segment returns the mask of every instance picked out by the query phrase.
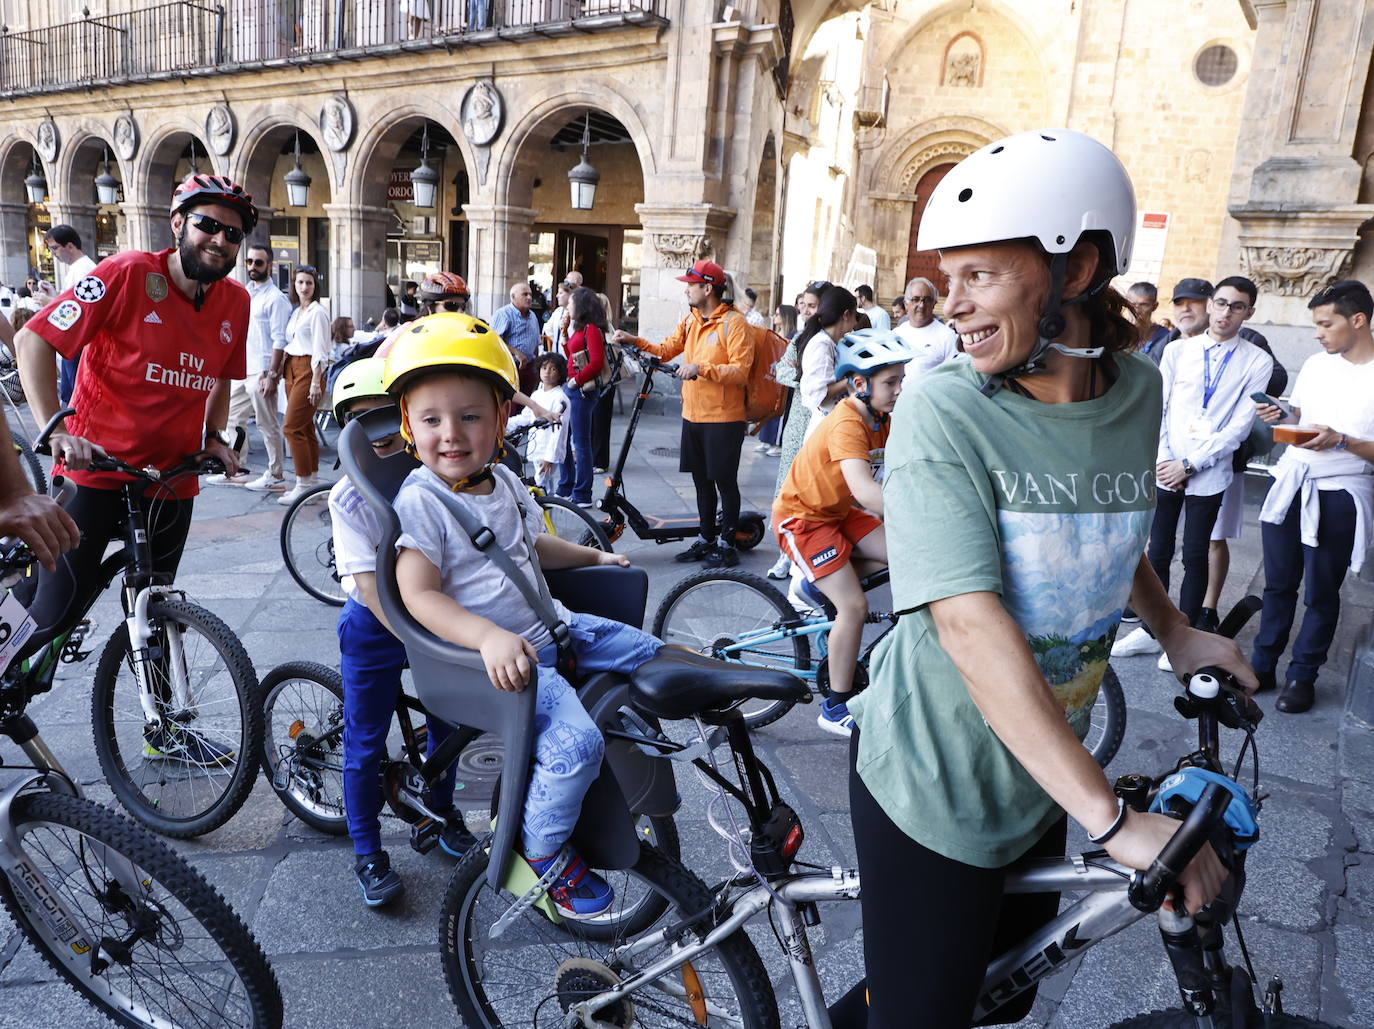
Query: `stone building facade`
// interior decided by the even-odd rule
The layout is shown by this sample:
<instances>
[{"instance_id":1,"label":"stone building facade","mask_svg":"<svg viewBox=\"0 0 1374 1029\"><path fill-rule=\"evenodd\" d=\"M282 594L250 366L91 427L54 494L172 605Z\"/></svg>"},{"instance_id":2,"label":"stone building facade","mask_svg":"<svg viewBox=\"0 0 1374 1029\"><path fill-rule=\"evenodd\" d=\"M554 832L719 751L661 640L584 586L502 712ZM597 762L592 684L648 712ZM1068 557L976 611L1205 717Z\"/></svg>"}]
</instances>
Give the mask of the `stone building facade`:
<instances>
[{"instance_id":1,"label":"stone building facade","mask_svg":"<svg viewBox=\"0 0 1374 1029\"><path fill-rule=\"evenodd\" d=\"M490 23L474 23L465 0L429 0L420 19L408 5L374 0L232 0L224 5L110 2L85 17L62 0L7 2L8 31L0 41L0 282L21 283L30 265L51 268L41 243L44 226L65 221L79 228L92 255L124 247L154 249L171 244L166 211L173 184L193 168L239 180L265 207L256 239L271 244L284 277L298 264L318 266L334 313L374 317L403 280L443 266L468 277L477 312L489 315L532 270L545 287L574 267L611 296L621 316L650 335L667 330L681 314L682 290L675 278L693 259L708 254L766 293L776 274L784 82L793 34L814 28L826 3L750 0L732 5L696 0L512 0L491 6ZM567 171L581 159L583 130L601 179L592 210L572 211ZM438 198L430 208L417 208L410 173L423 162L438 172ZM298 150L311 187L305 206L289 205L285 182ZM121 183L117 203L98 204L94 180L105 170ZM27 200L25 179L40 182L44 203ZM32 55L67 53L57 64Z\"/></svg>"},{"instance_id":2,"label":"stone building facade","mask_svg":"<svg viewBox=\"0 0 1374 1029\"><path fill-rule=\"evenodd\" d=\"M1091 134L1113 148L1133 176L1142 220L1136 263L1125 278L1155 280L1165 289L1183 275L1227 275L1237 270L1236 255L1220 251L1229 220L1226 198L1234 167L1248 166L1248 154L1236 150L1255 42L1253 11L1247 0L1088 0L1048 3L1043 0L893 0L838 14L795 61L787 104L784 149L788 201L783 264L783 294L792 295L810 278L873 282L881 299L889 300L917 273L935 277L933 256L915 252L921 205L947 168L978 147L1007 134L1037 127L1066 127Z\"/></svg>"}]
</instances>

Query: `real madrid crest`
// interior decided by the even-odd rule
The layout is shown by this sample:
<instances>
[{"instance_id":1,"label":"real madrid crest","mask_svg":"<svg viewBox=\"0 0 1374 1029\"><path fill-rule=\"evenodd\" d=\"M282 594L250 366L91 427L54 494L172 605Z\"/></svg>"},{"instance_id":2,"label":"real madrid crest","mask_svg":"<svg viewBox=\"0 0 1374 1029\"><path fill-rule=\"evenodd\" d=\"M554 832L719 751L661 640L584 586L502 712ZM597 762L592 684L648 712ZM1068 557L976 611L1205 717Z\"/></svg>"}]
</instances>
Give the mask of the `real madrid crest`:
<instances>
[{"instance_id":1,"label":"real madrid crest","mask_svg":"<svg viewBox=\"0 0 1374 1029\"><path fill-rule=\"evenodd\" d=\"M161 302L168 294L168 283L166 277L159 273L148 273L145 278L145 291L148 297L155 302Z\"/></svg>"}]
</instances>

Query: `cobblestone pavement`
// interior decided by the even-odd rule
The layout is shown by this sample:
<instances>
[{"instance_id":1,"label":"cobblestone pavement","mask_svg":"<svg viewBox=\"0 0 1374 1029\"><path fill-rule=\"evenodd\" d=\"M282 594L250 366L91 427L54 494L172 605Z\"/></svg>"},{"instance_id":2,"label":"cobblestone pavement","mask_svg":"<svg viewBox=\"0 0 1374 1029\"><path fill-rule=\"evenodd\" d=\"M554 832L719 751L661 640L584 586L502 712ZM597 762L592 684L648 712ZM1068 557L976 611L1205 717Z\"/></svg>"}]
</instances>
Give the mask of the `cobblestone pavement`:
<instances>
[{"instance_id":1,"label":"cobblestone pavement","mask_svg":"<svg viewBox=\"0 0 1374 1029\"><path fill-rule=\"evenodd\" d=\"M1365 581L1347 584L1341 633L1319 687L1319 705L1306 716L1272 715L1260 731L1265 802L1262 841L1251 853L1242 922L1259 977L1282 974L1287 1010L1344 1025L1374 1026L1374 735L1342 719L1344 687L1356 630L1370 622L1374 591ZM292 818L261 780L244 809L223 828L198 840L176 844L229 899L270 955L283 989L289 1027L402 1027L455 1024L437 956L438 905L452 863L439 852L417 856L397 820L385 823L388 847L408 889L403 901L387 912L370 911L360 902L348 839L322 836ZM278 553L282 509L265 496L230 487L205 487L178 583L239 633L261 676L286 659L336 663L335 610L308 598L289 577ZM1095 1027L1178 1001L1152 919L1145 919L1047 981L1025 1026ZM757 734L757 746L808 829L802 857L817 864L853 864L847 809L845 747L816 729L813 707L802 707ZM1158 772L1190 748L1188 726L1172 712L1173 681L1147 657L1115 662L1131 706L1126 743L1109 770ZM106 1025L53 975L0 914L0 1027ZM82 665L66 666L56 688L30 708L53 750L95 798L110 803L91 747L89 697L95 656ZM662 413L645 416L627 474L631 497L656 513L691 509L690 483L676 471L677 409L670 401ZM858 905L828 907L814 937L828 994L837 998L861 973ZM704 818L705 793L694 778L682 774L680 825L685 862L708 881L724 871L721 845ZM650 611L685 570L671 561L674 550L626 536L617 546L651 573ZM1251 519L1233 555L1228 601L1260 586L1259 541L1253 518L1263 481L1250 488ZM750 441L741 462L745 504L768 511L777 460L755 453ZM766 926L752 931L784 1005L783 1026L801 1023L785 965ZM107 594L96 610L98 646L117 626L117 600ZM771 539L742 562L761 575L775 555ZM482 823L485 802L469 794L469 822ZM940 889L939 883L912 883L912 889ZM1070 845L1085 844L1075 825Z\"/></svg>"}]
</instances>

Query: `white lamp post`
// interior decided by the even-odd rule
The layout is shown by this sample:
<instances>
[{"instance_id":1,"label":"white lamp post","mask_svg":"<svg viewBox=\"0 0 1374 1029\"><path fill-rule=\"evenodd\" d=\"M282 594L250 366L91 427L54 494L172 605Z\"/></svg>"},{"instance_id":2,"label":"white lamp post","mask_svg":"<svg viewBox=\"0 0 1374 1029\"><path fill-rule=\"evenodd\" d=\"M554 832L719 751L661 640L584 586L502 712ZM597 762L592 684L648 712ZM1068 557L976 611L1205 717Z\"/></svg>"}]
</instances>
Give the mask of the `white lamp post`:
<instances>
[{"instance_id":1,"label":"white lamp post","mask_svg":"<svg viewBox=\"0 0 1374 1029\"><path fill-rule=\"evenodd\" d=\"M574 210L591 210L594 205L595 195L601 174L588 162L589 132L589 113L585 116L582 143L582 154L580 163L570 170L568 174L571 197L571 205Z\"/></svg>"},{"instance_id":2,"label":"white lamp post","mask_svg":"<svg viewBox=\"0 0 1374 1029\"><path fill-rule=\"evenodd\" d=\"M288 204L293 207L305 207L309 205L309 191L311 183L311 177L302 169L300 154L299 130L295 137L295 156L294 167L285 174L284 178L287 189L288 199Z\"/></svg>"},{"instance_id":3,"label":"white lamp post","mask_svg":"<svg viewBox=\"0 0 1374 1029\"><path fill-rule=\"evenodd\" d=\"M440 175L427 164L428 138L428 128L426 123L422 140L421 165L413 170L410 177L413 194L412 199L414 206L421 208L434 208Z\"/></svg>"}]
</instances>

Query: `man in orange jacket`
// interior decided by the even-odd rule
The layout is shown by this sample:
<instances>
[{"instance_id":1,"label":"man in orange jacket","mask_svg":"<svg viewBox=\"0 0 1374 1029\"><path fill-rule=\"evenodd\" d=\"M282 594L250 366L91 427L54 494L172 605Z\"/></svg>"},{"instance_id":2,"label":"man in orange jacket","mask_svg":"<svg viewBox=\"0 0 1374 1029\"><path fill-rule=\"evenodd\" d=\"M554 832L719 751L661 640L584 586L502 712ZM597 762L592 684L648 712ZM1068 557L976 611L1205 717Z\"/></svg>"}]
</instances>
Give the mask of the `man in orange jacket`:
<instances>
[{"instance_id":1,"label":"man in orange jacket","mask_svg":"<svg viewBox=\"0 0 1374 1029\"><path fill-rule=\"evenodd\" d=\"M675 559L681 563L703 561L707 567L733 567L740 562L734 543L741 501L738 483L738 465L745 432L745 386L753 356L753 346L747 335L745 318L725 299L727 275L715 262L700 260L682 277L690 313L663 343L654 344L620 330L613 337L614 343L628 342L664 360L685 355L676 373L682 381L683 418L679 470L693 475L700 528L699 538ZM715 521L718 500L722 513L719 527Z\"/></svg>"}]
</instances>

